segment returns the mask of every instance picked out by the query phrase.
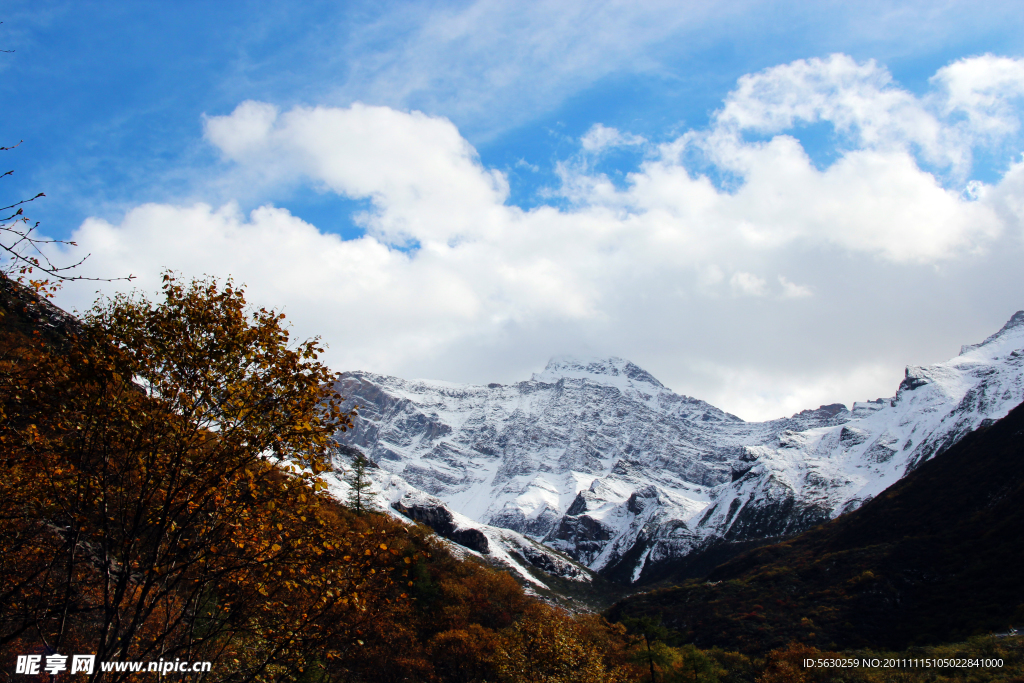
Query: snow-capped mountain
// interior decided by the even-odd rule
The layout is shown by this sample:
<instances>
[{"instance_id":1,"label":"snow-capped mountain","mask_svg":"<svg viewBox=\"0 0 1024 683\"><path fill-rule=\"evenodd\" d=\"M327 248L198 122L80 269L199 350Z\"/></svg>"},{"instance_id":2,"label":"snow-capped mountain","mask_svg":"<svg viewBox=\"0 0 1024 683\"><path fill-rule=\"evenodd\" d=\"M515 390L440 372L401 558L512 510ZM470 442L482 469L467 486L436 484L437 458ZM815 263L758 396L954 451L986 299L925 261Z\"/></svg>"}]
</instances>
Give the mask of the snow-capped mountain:
<instances>
[{"instance_id":1,"label":"snow-capped mountain","mask_svg":"<svg viewBox=\"0 0 1024 683\"><path fill-rule=\"evenodd\" d=\"M895 397L854 404L851 411L839 403L764 423L746 422L697 399L673 393L643 369L623 359L556 358L529 380L507 385L474 386L435 381L410 381L362 372L344 373L337 387L360 411L355 430L339 436L361 449L391 478L435 501L434 506L480 527L508 529L563 553L591 569L633 581L658 563L691 555L723 541L751 540L793 534L858 506L986 420L998 419L1024 399L1024 310L983 343L963 348L958 358L925 368L909 367Z\"/></svg>"}]
</instances>

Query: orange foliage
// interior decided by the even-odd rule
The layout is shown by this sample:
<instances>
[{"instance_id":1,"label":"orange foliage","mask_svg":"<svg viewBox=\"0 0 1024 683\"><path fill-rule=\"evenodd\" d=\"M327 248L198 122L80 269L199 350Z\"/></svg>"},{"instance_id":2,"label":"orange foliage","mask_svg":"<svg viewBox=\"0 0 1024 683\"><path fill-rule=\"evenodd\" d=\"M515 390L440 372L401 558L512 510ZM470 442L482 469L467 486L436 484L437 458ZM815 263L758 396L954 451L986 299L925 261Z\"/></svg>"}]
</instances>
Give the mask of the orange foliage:
<instances>
[{"instance_id":1,"label":"orange foliage","mask_svg":"<svg viewBox=\"0 0 1024 683\"><path fill-rule=\"evenodd\" d=\"M304 666L310 643L329 644L339 651L400 595L392 575L408 570L400 557L409 541L392 525L354 529L329 510L314 473L325 470L333 432L350 424L351 415L340 413L337 396L323 389L332 376L316 359L315 341L290 349L278 316L264 310L247 313L241 291L204 281L183 289L168 275L162 305L122 297L95 309L80 335L59 345L7 332L0 350L0 439L4 472L0 494L8 504L0 522L5 587L0 604L0 647L62 651L74 645L104 661L177 657L218 662L218 678L237 674L269 679Z\"/></svg>"}]
</instances>

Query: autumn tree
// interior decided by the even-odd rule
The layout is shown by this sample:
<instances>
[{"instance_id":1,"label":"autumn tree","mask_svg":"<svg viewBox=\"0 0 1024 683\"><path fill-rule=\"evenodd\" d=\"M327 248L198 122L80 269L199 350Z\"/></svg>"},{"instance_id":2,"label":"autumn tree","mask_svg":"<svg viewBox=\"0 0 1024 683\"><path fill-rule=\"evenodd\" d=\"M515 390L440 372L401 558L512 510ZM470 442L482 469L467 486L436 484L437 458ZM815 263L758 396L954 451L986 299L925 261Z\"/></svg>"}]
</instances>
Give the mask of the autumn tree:
<instances>
[{"instance_id":1,"label":"autumn tree","mask_svg":"<svg viewBox=\"0 0 1024 683\"><path fill-rule=\"evenodd\" d=\"M803 666L803 659L814 659L824 656L821 652L809 645L793 642L785 648L778 648L769 652L764 673L757 680L762 683L804 683L814 679L814 672Z\"/></svg>"},{"instance_id":2,"label":"autumn tree","mask_svg":"<svg viewBox=\"0 0 1024 683\"><path fill-rule=\"evenodd\" d=\"M611 683L621 680L619 671L610 670L603 661L602 652L589 646L584 631L572 616L556 608L539 604L532 605L523 618L504 631L494 656L495 666L500 680L506 683Z\"/></svg>"},{"instance_id":3,"label":"autumn tree","mask_svg":"<svg viewBox=\"0 0 1024 683\"><path fill-rule=\"evenodd\" d=\"M0 431L8 510L0 522L4 561L17 571L0 598L0 643L27 651L40 646L56 652L80 644L102 661L180 658L218 662L215 679L253 680L286 678L307 667L312 645L324 645L320 657L341 656L385 604L401 598L402 540L394 528L370 524L354 529L325 500L318 474L327 468L334 433L350 427L353 415L340 410L340 397L329 389L334 376L317 359L322 350L316 339L293 345L278 313L246 307L242 289L205 279L184 285L169 273L164 277L163 302L122 295L96 305L85 320L80 335L61 347L29 336L23 343L10 342L0 372L3 389ZM117 676L96 672L96 680Z\"/></svg>"}]
</instances>

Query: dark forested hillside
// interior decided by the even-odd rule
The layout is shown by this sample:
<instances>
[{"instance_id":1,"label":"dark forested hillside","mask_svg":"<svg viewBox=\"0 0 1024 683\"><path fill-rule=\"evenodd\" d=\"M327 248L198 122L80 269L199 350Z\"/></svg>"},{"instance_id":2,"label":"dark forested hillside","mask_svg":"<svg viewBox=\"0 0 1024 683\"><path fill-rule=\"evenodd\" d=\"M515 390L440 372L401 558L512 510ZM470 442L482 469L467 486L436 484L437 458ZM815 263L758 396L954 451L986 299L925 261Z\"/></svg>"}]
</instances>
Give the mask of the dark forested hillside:
<instances>
[{"instance_id":1,"label":"dark forested hillside","mask_svg":"<svg viewBox=\"0 0 1024 683\"><path fill-rule=\"evenodd\" d=\"M975 634L1006 630L1009 625L1024 625L1024 461L1024 405L999 421L976 431L948 451L925 464L860 509L785 542L749 551L714 569L705 578L629 598L608 611L613 619L642 615L659 617L682 638L702 647L716 645L759 653L795 640L820 647L897 647L954 641Z\"/></svg>"}]
</instances>

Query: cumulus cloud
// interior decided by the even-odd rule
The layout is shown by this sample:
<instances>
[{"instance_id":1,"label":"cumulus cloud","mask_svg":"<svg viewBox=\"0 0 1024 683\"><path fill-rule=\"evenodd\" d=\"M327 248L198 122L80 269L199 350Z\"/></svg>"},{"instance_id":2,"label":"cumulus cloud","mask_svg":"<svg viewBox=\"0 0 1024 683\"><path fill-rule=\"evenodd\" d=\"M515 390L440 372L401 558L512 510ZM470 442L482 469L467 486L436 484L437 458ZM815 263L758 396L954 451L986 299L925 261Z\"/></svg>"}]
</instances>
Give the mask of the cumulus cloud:
<instances>
[{"instance_id":1,"label":"cumulus cloud","mask_svg":"<svg viewBox=\"0 0 1024 683\"><path fill-rule=\"evenodd\" d=\"M300 335L323 334L336 367L469 381L518 380L555 352L613 353L643 363L677 390L689 391L746 417L768 417L797 401L864 399L869 388L862 370L930 360L916 356L903 360L872 347L861 319L902 324L905 306L925 306L938 291L967 292L994 259L1018 252L1024 208L1024 164L1015 164L997 184L974 184L974 195L925 169L924 164L963 164L973 146L1016 131L1017 62L988 56L957 62L935 76L936 91L919 98L899 88L880 65L838 56L783 65L741 79L707 129L692 130L661 146L617 187L579 165L561 168L572 207L541 206L527 211L510 204L506 176L482 165L475 151L447 118L358 103L347 107L298 107L282 112L270 104L244 101L231 115L206 118L206 139L240 170L270 183L305 182L343 196L369 200L370 209L357 217L367 235L350 241L321 231L281 208L266 205L244 216L236 207L140 205L115 223L91 218L72 237L90 252L93 271L141 273L144 288L155 288L160 267L236 276L259 304L284 306ZM802 122L828 121L848 137L834 164L819 170L788 131ZM612 128L594 125L580 143L586 153L638 141ZM931 339L925 324L903 332L907 345ZM833 368L839 344L848 352L846 375ZM773 343L750 331L780 327ZM829 325L809 323L830 316Z\"/></svg>"},{"instance_id":2,"label":"cumulus cloud","mask_svg":"<svg viewBox=\"0 0 1024 683\"><path fill-rule=\"evenodd\" d=\"M208 138L229 158L239 158L249 155L253 149L263 146L279 114L278 108L272 104L252 101L247 101L239 105L230 117L205 118L205 127Z\"/></svg>"},{"instance_id":3,"label":"cumulus cloud","mask_svg":"<svg viewBox=\"0 0 1024 683\"><path fill-rule=\"evenodd\" d=\"M802 124L825 122L832 124L837 132L847 135L855 148L878 150L904 149L909 145L917 146L929 161L949 164L959 162L958 150L944 138L945 128L917 97L895 85L888 71L871 60L860 64L847 55L835 54L823 59L800 60L741 77L737 87L728 97L716 117L716 126L723 132L748 131L775 134Z\"/></svg>"},{"instance_id":4,"label":"cumulus cloud","mask_svg":"<svg viewBox=\"0 0 1024 683\"><path fill-rule=\"evenodd\" d=\"M981 247L1005 227L991 203L965 201L966 174L973 147L996 130L1013 130L1021 110L1015 101L1024 81L1015 75L1023 60L997 60L989 56L963 60L940 72L933 81L947 88L922 99L896 86L888 72L872 61L860 63L842 54L823 59L801 60L742 77L707 130L692 131L663 146L661 159L645 166L633 191L639 202L661 202L667 207L698 190L705 177L688 174L683 161L696 155L720 173L730 174L742 181L735 193L709 196L723 208L719 213L733 224L742 221L742 233L753 243L776 245L794 240L821 240L849 249L873 252L896 262L930 262ZM784 132L800 125L828 122L841 137L838 159L823 171L815 167L798 141ZM945 178L923 168L922 162L953 170L951 188ZM749 133L772 135L769 139L752 141L744 136ZM985 188L973 182L974 197ZM970 111L967 122L956 115ZM984 99L970 95L985 92Z\"/></svg>"},{"instance_id":5,"label":"cumulus cloud","mask_svg":"<svg viewBox=\"0 0 1024 683\"><path fill-rule=\"evenodd\" d=\"M475 151L448 120L416 112L406 113L389 108L355 104L346 108L296 108L280 116L270 105L251 101L240 104L230 116L206 118L206 137L229 158L247 168L264 169L279 176L300 175L334 192L350 197L369 198L381 209L367 225L376 236L389 243L403 244L410 240L442 242L488 228L480 219L500 208L509 193L507 183L502 173L484 169L478 162Z\"/></svg>"},{"instance_id":6,"label":"cumulus cloud","mask_svg":"<svg viewBox=\"0 0 1024 683\"><path fill-rule=\"evenodd\" d=\"M1018 132L1020 128L1020 109L1024 93L1024 61L987 54L980 57L959 60L942 68L932 77L931 82L940 89L939 105L945 115L963 115L966 119L959 128L970 137L997 139Z\"/></svg>"}]
</instances>

